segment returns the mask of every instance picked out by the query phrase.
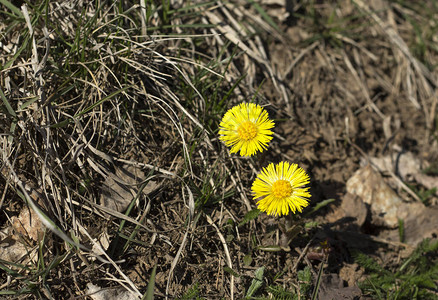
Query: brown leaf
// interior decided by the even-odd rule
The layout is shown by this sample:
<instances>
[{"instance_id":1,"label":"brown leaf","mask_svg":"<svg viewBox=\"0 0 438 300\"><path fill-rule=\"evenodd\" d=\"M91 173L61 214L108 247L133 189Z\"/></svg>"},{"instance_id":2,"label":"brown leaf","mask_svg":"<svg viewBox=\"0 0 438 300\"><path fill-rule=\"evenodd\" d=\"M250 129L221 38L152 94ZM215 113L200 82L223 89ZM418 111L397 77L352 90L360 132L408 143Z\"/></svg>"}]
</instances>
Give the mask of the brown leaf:
<instances>
[{"instance_id":1,"label":"brown leaf","mask_svg":"<svg viewBox=\"0 0 438 300\"><path fill-rule=\"evenodd\" d=\"M343 299L347 300L348 299L355 299L361 296L362 294L361 290L356 286L344 287L343 280L341 280L337 274L324 274L322 278L320 289L318 296L318 300L331 300L336 299L338 300Z\"/></svg>"},{"instance_id":2,"label":"brown leaf","mask_svg":"<svg viewBox=\"0 0 438 300\"><path fill-rule=\"evenodd\" d=\"M386 184L383 177L369 165L358 170L347 182L347 191L350 193L359 197L366 203L370 205L372 216L372 222L377 225L382 225L397 230L389 230L381 233L380 237L396 241L399 241L399 234L397 229L399 225L399 220L402 220L404 224L404 242L413 245L415 245L425 238L432 237L438 234L438 208L434 207L425 207L422 203L416 202L406 203Z\"/></svg>"},{"instance_id":3,"label":"brown leaf","mask_svg":"<svg viewBox=\"0 0 438 300\"><path fill-rule=\"evenodd\" d=\"M15 240L19 240L20 236L26 239L30 239L37 242L43 233L43 227L41 221L34 211L30 208L23 208L18 217L12 217L11 219L13 228L16 234L14 236Z\"/></svg>"},{"instance_id":4,"label":"brown leaf","mask_svg":"<svg viewBox=\"0 0 438 300\"><path fill-rule=\"evenodd\" d=\"M141 169L134 166L129 166L124 168L122 167L116 168L116 174L111 173L106 179L101 188L102 193L100 201L102 205L118 212L122 212L127 209L127 208L135 196L138 189L137 185L145 179L145 176ZM157 189L158 185L156 182L151 180L143 190L143 193L148 194Z\"/></svg>"}]
</instances>

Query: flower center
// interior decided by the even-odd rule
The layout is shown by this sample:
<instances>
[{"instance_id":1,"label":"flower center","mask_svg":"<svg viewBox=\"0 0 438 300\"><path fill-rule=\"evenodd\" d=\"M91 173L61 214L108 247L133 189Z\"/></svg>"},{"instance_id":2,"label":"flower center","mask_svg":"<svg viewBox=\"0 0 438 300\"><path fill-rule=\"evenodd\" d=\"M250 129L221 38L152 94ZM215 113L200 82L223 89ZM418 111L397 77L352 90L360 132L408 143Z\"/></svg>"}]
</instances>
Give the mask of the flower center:
<instances>
[{"instance_id":1,"label":"flower center","mask_svg":"<svg viewBox=\"0 0 438 300\"><path fill-rule=\"evenodd\" d=\"M246 141L251 140L256 137L257 133L257 129L256 125L253 122L249 121L248 121L241 123L237 130L238 134L241 139Z\"/></svg>"},{"instance_id":2,"label":"flower center","mask_svg":"<svg viewBox=\"0 0 438 300\"><path fill-rule=\"evenodd\" d=\"M272 195L276 198L280 199L291 196L293 189L289 181L284 180L280 179L273 183L272 188Z\"/></svg>"}]
</instances>

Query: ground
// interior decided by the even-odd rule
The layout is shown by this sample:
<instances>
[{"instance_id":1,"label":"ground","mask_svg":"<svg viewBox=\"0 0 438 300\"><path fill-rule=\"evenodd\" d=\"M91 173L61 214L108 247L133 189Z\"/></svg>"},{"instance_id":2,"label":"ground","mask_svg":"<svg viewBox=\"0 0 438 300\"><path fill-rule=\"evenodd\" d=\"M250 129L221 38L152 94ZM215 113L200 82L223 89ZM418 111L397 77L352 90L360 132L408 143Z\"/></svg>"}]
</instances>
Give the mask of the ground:
<instances>
[{"instance_id":1,"label":"ground","mask_svg":"<svg viewBox=\"0 0 438 300\"><path fill-rule=\"evenodd\" d=\"M402 1L279 1L264 1L143 1L139 3L91 4L80 1L42 1L38 5L15 1L1 3L1 117L2 130L0 244L0 295L14 299L69 299L75 297L88 299L151 298L149 287L157 299L375 299L437 299L437 225L438 140L437 83L438 41L436 36L438 8L434 1L413 4ZM251 192L252 182L264 166L282 161L296 163L310 174L310 204L302 213L275 218L257 210ZM240 102L256 102L264 107L275 124L274 137L267 150L249 158L231 153L217 133L223 113Z\"/></svg>"}]
</instances>

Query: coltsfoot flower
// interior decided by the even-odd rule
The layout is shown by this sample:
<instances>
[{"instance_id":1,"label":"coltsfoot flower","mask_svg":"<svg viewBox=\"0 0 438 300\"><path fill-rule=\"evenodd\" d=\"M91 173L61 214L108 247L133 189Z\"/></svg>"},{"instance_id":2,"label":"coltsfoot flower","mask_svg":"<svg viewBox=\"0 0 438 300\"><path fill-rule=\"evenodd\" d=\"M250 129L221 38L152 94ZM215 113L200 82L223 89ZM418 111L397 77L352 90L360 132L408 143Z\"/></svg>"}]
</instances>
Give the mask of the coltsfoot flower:
<instances>
[{"instance_id":1,"label":"coltsfoot flower","mask_svg":"<svg viewBox=\"0 0 438 300\"><path fill-rule=\"evenodd\" d=\"M257 203L258 209L270 215L279 216L288 215L290 210L294 213L297 211L302 212L302 208L306 207L309 203L306 198L312 197L308 191L310 187L304 187L311 180L306 172L296 164L292 164L283 161L276 165L273 163L270 164L259 173L252 186L252 191L254 195L254 200L261 198Z\"/></svg>"},{"instance_id":2,"label":"coltsfoot flower","mask_svg":"<svg viewBox=\"0 0 438 300\"><path fill-rule=\"evenodd\" d=\"M240 156L249 156L254 155L257 151L261 152L266 149L268 144L272 139L273 132L270 129L274 127L274 121L270 120L267 111L259 105L252 103L242 103L228 110L221 121L219 130L220 140L224 141L226 145L231 147L230 153L237 153L240 149Z\"/></svg>"}]
</instances>

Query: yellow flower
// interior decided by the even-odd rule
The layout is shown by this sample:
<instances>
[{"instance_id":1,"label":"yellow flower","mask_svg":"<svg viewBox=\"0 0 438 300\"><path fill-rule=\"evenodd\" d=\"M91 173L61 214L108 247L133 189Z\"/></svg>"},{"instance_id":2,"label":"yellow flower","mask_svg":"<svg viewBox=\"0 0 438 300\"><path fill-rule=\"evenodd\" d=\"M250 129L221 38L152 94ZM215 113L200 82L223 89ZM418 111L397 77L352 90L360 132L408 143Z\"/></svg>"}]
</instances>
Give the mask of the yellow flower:
<instances>
[{"instance_id":1,"label":"yellow flower","mask_svg":"<svg viewBox=\"0 0 438 300\"><path fill-rule=\"evenodd\" d=\"M268 214L277 216L288 215L290 210L294 213L297 211L302 212L302 208L308 206L307 198L312 197L308 191L310 187L302 187L310 182L310 178L306 172L296 164L291 164L287 162L281 162L275 166L272 162L259 173L252 186L252 191L254 195L254 199L264 197L257 202L258 209Z\"/></svg>"},{"instance_id":2,"label":"yellow flower","mask_svg":"<svg viewBox=\"0 0 438 300\"><path fill-rule=\"evenodd\" d=\"M249 156L254 155L257 151L261 152L267 148L267 144L271 141L273 132L269 129L273 128L275 124L269 117L267 111L257 104L251 103L242 103L227 111L220 124L220 131L219 129L220 140L224 141L227 146L231 146L231 153L237 153L240 149L240 156Z\"/></svg>"}]
</instances>

